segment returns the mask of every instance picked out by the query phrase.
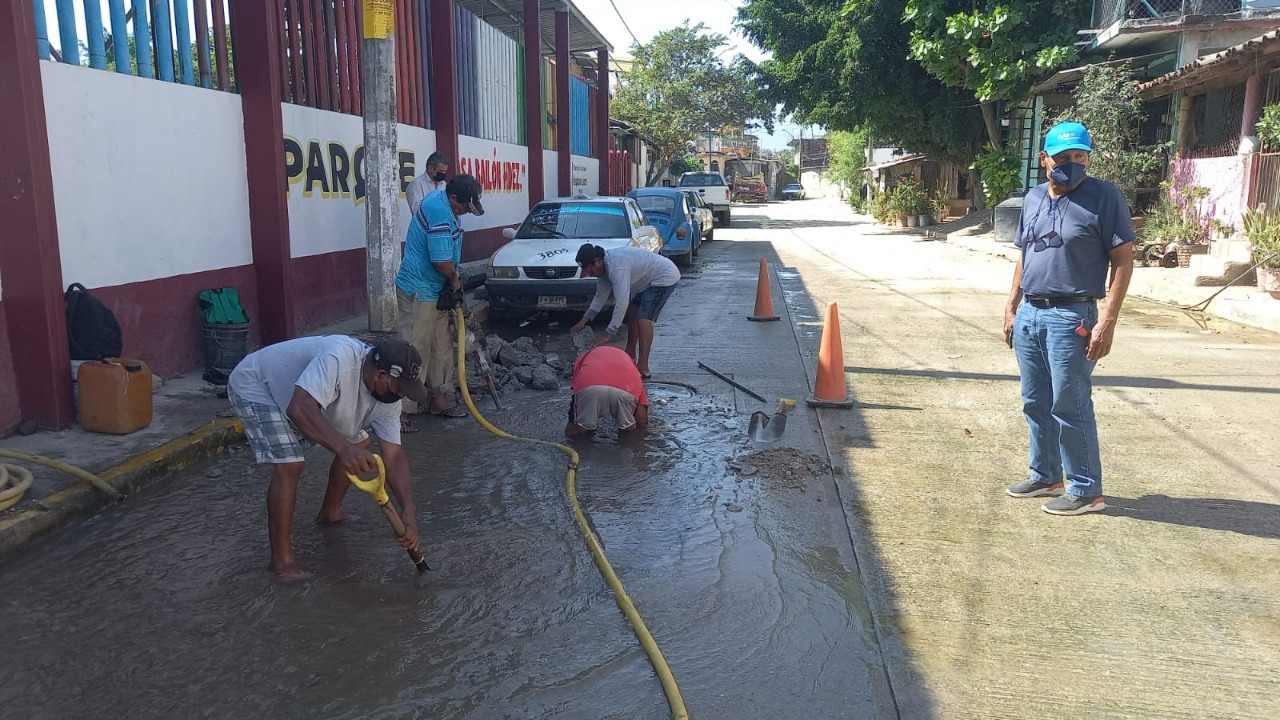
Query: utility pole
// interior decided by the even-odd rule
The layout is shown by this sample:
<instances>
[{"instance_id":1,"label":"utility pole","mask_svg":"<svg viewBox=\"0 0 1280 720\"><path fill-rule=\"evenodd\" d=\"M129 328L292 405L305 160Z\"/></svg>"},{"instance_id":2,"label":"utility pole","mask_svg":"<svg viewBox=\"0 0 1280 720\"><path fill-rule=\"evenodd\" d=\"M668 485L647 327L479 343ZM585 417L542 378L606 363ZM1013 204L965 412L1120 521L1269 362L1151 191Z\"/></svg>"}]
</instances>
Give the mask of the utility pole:
<instances>
[{"instance_id":1,"label":"utility pole","mask_svg":"<svg viewBox=\"0 0 1280 720\"><path fill-rule=\"evenodd\" d=\"M804 126L800 124L799 129L796 160L797 168L797 182L802 182L803 168L803 138Z\"/></svg>"},{"instance_id":2,"label":"utility pole","mask_svg":"<svg viewBox=\"0 0 1280 720\"><path fill-rule=\"evenodd\" d=\"M397 330L397 302L394 278L399 262L400 233L398 223L397 119L395 88L395 0L364 0L364 35L361 55L364 141L365 149L365 174L368 190L366 206L367 279L369 331L389 333Z\"/></svg>"}]
</instances>

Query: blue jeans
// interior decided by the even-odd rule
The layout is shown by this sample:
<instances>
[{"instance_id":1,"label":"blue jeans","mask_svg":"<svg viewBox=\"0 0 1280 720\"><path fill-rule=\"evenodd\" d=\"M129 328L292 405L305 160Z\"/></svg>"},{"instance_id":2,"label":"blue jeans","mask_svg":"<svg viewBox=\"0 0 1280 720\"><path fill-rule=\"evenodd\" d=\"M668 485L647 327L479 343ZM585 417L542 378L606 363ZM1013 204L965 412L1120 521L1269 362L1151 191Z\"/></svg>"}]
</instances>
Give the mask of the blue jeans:
<instances>
[{"instance_id":1,"label":"blue jeans","mask_svg":"<svg viewBox=\"0 0 1280 720\"><path fill-rule=\"evenodd\" d=\"M1097 361L1085 360L1088 337L1077 334L1077 327L1093 330L1098 318L1097 306L1090 302L1040 309L1024 301L1018 309L1013 330L1013 344L1021 372L1021 390L1024 414L1030 430L1030 470L1033 481L1055 483L1065 476L1067 493L1083 497L1095 497L1102 494L1102 473L1093 403L1091 374Z\"/></svg>"}]
</instances>

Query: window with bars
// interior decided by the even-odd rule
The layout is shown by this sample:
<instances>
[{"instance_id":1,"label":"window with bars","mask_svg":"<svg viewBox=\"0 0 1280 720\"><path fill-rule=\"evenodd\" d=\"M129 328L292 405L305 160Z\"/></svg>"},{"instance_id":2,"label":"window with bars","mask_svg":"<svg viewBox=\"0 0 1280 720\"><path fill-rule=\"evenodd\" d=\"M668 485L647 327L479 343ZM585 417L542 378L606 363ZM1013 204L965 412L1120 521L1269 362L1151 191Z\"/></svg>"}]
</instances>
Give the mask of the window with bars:
<instances>
[{"instance_id":1,"label":"window with bars","mask_svg":"<svg viewBox=\"0 0 1280 720\"><path fill-rule=\"evenodd\" d=\"M1241 83L1233 86L1216 89L1194 98L1191 113L1193 138L1187 157L1195 158L1222 157L1236 154L1239 146L1244 104L1245 84Z\"/></svg>"}]
</instances>

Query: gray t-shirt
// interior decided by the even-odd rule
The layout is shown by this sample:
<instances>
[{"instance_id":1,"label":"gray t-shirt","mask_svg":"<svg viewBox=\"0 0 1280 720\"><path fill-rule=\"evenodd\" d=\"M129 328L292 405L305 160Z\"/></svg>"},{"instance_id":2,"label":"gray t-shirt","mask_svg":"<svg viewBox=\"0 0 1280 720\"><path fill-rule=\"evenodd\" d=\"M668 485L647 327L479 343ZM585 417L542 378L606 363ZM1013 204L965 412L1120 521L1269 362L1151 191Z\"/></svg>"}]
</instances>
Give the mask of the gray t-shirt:
<instances>
[{"instance_id":1,"label":"gray t-shirt","mask_svg":"<svg viewBox=\"0 0 1280 720\"><path fill-rule=\"evenodd\" d=\"M1032 188L1024 199L1015 245L1022 249L1021 288L1025 294L1044 297L1088 296L1101 299L1105 297L1110 250L1135 240L1128 204L1122 192L1114 184L1088 176L1080 185L1067 194L1055 199L1048 195L1048 182Z\"/></svg>"},{"instance_id":2,"label":"gray t-shirt","mask_svg":"<svg viewBox=\"0 0 1280 720\"><path fill-rule=\"evenodd\" d=\"M618 332L631 299L649 287L668 287L676 284L680 279L680 271L671 260L657 253L632 246L625 246L606 250L604 258L606 275L597 279L596 293L585 315L590 319L594 318L607 302L612 293L614 297L615 309L607 330L611 335Z\"/></svg>"},{"instance_id":3,"label":"gray t-shirt","mask_svg":"<svg viewBox=\"0 0 1280 720\"><path fill-rule=\"evenodd\" d=\"M363 383L362 371L365 358L372 349L369 345L348 336L334 335L299 338L267 346L245 357L230 375L228 383L239 398L251 402L277 407L286 414L296 386L300 387L320 404L330 424L348 440L354 441L371 425L378 438L396 444L401 443L399 418L402 403L383 403L375 399Z\"/></svg>"}]
</instances>

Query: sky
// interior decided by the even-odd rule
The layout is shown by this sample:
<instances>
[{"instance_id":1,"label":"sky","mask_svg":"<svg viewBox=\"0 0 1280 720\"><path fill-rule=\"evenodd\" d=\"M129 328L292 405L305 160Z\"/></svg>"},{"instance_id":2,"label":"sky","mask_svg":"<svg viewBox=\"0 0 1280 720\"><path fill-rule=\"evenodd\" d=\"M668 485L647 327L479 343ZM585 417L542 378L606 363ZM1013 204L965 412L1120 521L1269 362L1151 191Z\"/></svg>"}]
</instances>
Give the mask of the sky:
<instances>
[{"instance_id":1,"label":"sky","mask_svg":"<svg viewBox=\"0 0 1280 720\"><path fill-rule=\"evenodd\" d=\"M768 56L745 38L733 31L733 22L740 4L737 0L574 0L575 4L610 42L616 55L629 55L629 50L637 38L643 44L659 32L676 27L688 20L690 25L705 24L708 30L728 36L729 51L723 56L727 59L739 53L754 61L764 60ZM781 123L772 135L767 134L760 128L752 132L759 137L762 148L783 149L793 137L799 136L800 129L796 123ZM810 125L803 130L806 137L812 137L815 129Z\"/></svg>"}]
</instances>

